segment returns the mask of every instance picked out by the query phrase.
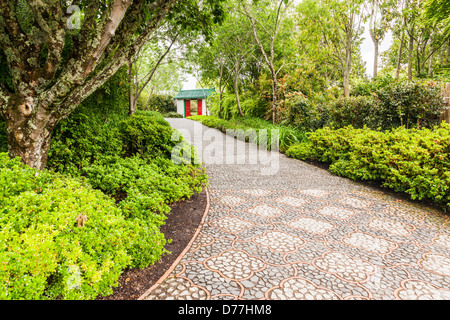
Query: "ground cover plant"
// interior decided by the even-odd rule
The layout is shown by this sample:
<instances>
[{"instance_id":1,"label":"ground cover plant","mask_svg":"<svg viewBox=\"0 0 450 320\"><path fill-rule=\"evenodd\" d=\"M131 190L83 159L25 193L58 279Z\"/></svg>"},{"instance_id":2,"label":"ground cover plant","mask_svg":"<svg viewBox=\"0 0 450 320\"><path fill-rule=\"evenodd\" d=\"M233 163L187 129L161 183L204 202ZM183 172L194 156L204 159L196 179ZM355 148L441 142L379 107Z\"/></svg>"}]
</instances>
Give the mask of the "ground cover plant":
<instances>
[{"instance_id":1,"label":"ground cover plant","mask_svg":"<svg viewBox=\"0 0 450 320\"><path fill-rule=\"evenodd\" d=\"M366 128L358 129L351 126L338 129L334 129L327 127L308 134L309 141L304 143L291 146L286 153L290 157L303 160L311 159L330 164L329 170L334 174L350 178L354 180L367 180L376 181L397 192L407 193L411 198L420 200L424 199L432 201L448 211L450 207L450 161L448 155L450 151L450 124L443 123L431 129L408 129L401 127L383 132Z\"/></svg>"}]
</instances>

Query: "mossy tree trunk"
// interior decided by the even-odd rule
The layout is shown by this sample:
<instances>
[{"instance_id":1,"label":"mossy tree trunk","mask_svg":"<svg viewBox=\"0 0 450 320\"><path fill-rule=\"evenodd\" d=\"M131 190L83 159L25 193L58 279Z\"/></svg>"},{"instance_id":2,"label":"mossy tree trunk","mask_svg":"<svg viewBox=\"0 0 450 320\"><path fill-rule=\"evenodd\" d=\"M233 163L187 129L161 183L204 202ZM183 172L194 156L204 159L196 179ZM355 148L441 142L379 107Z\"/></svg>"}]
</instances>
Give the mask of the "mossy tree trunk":
<instances>
[{"instance_id":1,"label":"mossy tree trunk","mask_svg":"<svg viewBox=\"0 0 450 320\"><path fill-rule=\"evenodd\" d=\"M111 0L107 8L99 1L91 1L84 8L84 20L79 30L71 30L68 25L69 17L61 1L44 2L37 0L22 1L25 5L20 14L17 1L0 0L0 50L3 51L11 78L10 85L0 84L0 114L6 121L10 157L19 156L25 164L40 169L45 168L50 141L51 133L58 122L68 117L73 110L86 98L107 81L126 61L126 57L146 42L178 0L161 0L150 3L143 0ZM73 47L69 55L67 52L67 38L73 39ZM23 10L30 18L26 27L23 21Z\"/></svg>"}]
</instances>

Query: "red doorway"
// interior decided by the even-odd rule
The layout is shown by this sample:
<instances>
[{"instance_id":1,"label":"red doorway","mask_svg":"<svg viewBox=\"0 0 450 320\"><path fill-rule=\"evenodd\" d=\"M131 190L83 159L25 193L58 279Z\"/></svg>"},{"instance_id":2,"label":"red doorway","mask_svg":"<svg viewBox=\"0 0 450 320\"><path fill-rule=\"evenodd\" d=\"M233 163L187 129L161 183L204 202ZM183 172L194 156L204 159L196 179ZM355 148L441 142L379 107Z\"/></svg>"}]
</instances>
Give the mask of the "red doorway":
<instances>
[{"instance_id":1,"label":"red doorway","mask_svg":"<svg viewBox=\"0 0 450 320\"><path fill-rule=\"evenodd\" d=\"M185 116L188 117L192 114L189 113L191 113L190 106L190 100L185 100Z\"/></svg>"},{"instance_id":2,"label":"red doorway","mask_svg":"<svg viewBox=\"0 0 450 320\"><path fill-rule=\"evenodd\" d=\"M197 115L202 115L202 100L200 99L198 100L197 101Z\"/></svg>"}]
</instances>

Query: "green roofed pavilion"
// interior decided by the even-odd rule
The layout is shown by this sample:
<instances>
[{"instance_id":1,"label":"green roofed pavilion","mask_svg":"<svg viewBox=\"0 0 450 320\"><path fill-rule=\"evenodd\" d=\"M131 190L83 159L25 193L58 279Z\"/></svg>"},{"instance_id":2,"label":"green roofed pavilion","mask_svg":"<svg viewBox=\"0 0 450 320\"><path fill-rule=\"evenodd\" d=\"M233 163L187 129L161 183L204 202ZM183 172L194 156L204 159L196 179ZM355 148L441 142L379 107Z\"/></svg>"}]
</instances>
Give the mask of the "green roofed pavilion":
<instances>
[{"instance_id":1,"label":"green roofed pavilion","mask_svg":"<svg viewBox=\"0 0 450 320\"><path fill-rule=\"evenodd\" d=\"M177 113L183 115L183 117L187 117L191 115L191 100L196 100L197 104L196 109L193 109L193 114L202 115L208 115L208 109L206 103L207 99L211 94L215 92L214 88L209 89L182 90L178 91L180 92L173 98L176 100L177 109Z\"/></svg>"},{"instance_id":2,"label":"green roofed pavilion","mask_svg":"<svg viewBox=\"0 0 450 320\"><path fill-rule=\"evenodd\" d=\"M216 90L213 88L209 89L204 89L184 90L180 90L180 92L176 95L174 99L177 100L192 100L205 99L209 97Z\"/></svg>"}]
</instances>

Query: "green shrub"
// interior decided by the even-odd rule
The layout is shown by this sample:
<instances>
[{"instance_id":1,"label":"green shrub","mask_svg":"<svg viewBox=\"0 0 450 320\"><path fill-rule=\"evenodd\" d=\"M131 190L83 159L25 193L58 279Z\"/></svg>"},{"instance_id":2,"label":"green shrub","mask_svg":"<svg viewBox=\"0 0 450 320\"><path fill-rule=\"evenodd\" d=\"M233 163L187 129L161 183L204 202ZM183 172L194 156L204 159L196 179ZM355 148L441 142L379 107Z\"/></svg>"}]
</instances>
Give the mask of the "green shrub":
<instances>
[{"instance_id":1,"label":"green shrub","mask_svg":"<svg viewBox=\"0 0 450 320\"><path fill-rule=\"evenodd\" d=\"M184 118L183 115L180 114L176 112L168 112L163 114L164 118Z\"/></svg>"},{"instance_id":2,"label":"green shrub","mask_svg":"<svg viewBox=\"0 0 450 320\"><path fill-rule=\"evenodd\" d=\"M102 121L85 112L82 108L74 114L56 128L52 136L51 144L48 155L47 167L59 172L69 173L73 175L78 175L80 169L100 160L105 158L123 155L123 144L115 121Z\"/></svg>"},{"instance_id":3,"label":"green shrub","mask_svg":"<svg viewBox=\"0 0 450 320\"><path fill-rule=\"evenodd\" d=\"M376 91L377 102L374 111L374 117L377 122L375 126L385 129L390 129L401 126L408 128L419 128L424 127L431 128L439 123L444 108L440 86L433 82L418 80L414 81L407 81L395 82Z\"/></svg>"},{"instance_id":4,"label":"green shrub","mask_svg":"<svg viewBox=\"0 0 450 320\"><path fill-rule=\"evenodd\" d=\"M299 159L313 159L331 164L329 170L335 174L357 180L367 180L378 181L384 186L399 192L405 192L413 199L428 199L441 206L446 210L450 210L450 163L448 156L450 152L450 125L443 123L438 127L419 129L408 129L401 127L385 132L375 131L367 128L356 129L351 126L335 130L324 128L309 134L309 142L288 148L287 155Z\"/></svg>"},{"instance_id":5,"label":"green shrub","mask_svg":"<svg viewBox=\"0 0 450 320\"><path fill-rule=\"evenodd\" d=\"M170 159L173 147L181 141L172 141L172 134L173 130L169 125L161 124L161 120L141 114L135 114L134 116L122 121L119 125L119 136L122 142L122 145L125 156L133 156L137 154L144 157L157 157L162 156ZM164 122L166 121L162 118L161 118Z\"/></svg>"},{"instance_id":6,"label":"green shrub","mask_svg":"<svg viewBox=\"0 0 450 320\"><path fill-rule=\"evenodd\" d=\"M161 113L176 112L176 105L174 101L173 97L162 95L155 95L150 98L150 100L148 104L148 110L156 111ZM146 105L142 105L141 108L144 109Z\"/></svg>"},{"instance_id":7,"label":"green shrub","mask_svg":"<svg viewBox=\"0 0 450 320\"><path fill-rule=\"evenodd\" d=\"M287 96L278 113L278 119L280 124L294 126L302 130L313 131L325 125L328 121L329 113L324 103L315 102L301 95L293 94Z\"/></svg>"},{"instance_id":8,"label":"green shrub","mask_svg":"<svg viewBox=\"0 0 450 320\"><path fill-rule=\"evenodd\" d=\"M369 96L359 96L357 97L341 98L331 102L328 109L329 117L329 122L333 124L333 126L340 128L350 125L357 128L361 128L366 125L370 126L374 122L373 115L375 102L373 98Z\"/></svg>"},{"instance_id":9,"label":"green shrub","mask_svg":"<svg viewBox=\"0 0 450 320\"><path fill-rule=\"evenodd\" d=\"M158 123L162 125L170 127L170 125L164 118L163 114L157 111L149 111L137 110L135 113L135 115L140 115L152 118L153 119Z\"/></svg>"}]
</instances>

